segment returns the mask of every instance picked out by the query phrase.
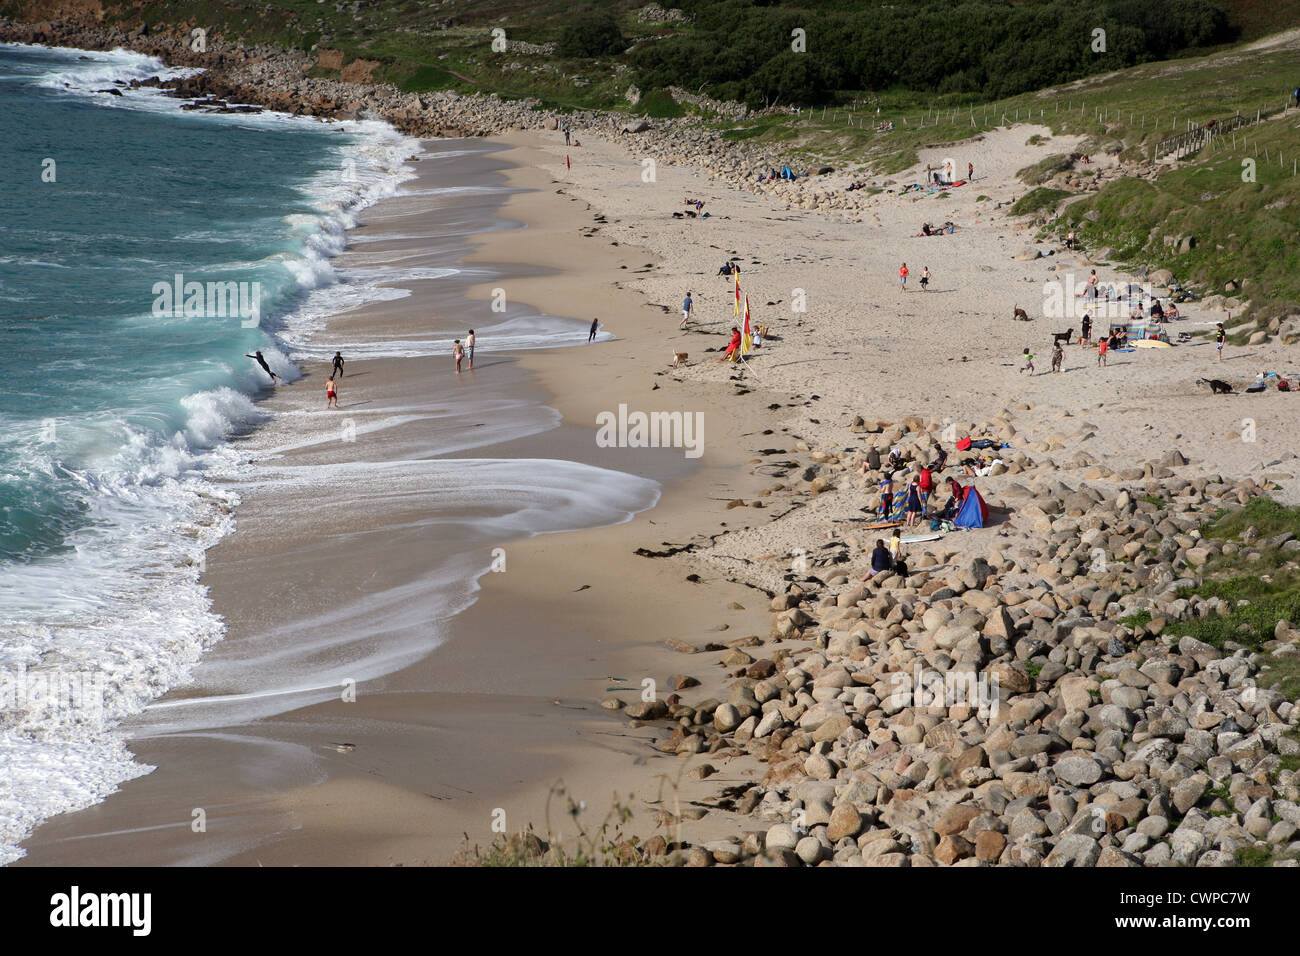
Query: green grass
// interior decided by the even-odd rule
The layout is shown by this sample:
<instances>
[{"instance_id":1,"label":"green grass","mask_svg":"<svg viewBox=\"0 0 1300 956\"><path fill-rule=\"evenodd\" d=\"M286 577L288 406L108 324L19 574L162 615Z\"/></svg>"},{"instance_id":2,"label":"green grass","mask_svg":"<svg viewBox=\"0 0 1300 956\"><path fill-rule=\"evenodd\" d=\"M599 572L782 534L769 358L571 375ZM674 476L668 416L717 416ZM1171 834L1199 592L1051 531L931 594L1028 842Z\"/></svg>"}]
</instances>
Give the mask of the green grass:
<instances>
[{"instance_id":1,"label":"green grass","mask_svg":"<svg viewBox=\"0 0 1300 956\"><path fill-rule=\"evenodd\" d=\"M1150 612L1146 608L1119 619L1118 623L1135 630L1140 627L1144 627L1150 623L1152 619Z\"/></svg>"},{"instance_id":2,"label":"green grass","mask_svg":"<svg viewBox=\"0 0 1300 956\"><path fill-rule=\"evenodd\" d=\"M1069 192L1057 189L1040 187L1032 190L1013 204L1010 209L1011 215L1027 215L1050 209L1055 209L1063 199L1071 195Z\"/></svg>"},{"instance_id":3,"label":"green grass","mask_svg":"<svg viewBox=\"0 0 1300 956\"><path fill-rule=\"evenodd\" d=\"M1300 536L1300 507L1289 507L1280 504L1270 497L1261 495L1251 498L1242 508L1217 512L1209 523L1201 528L1202 536L1223 540L1238 540L1243 533L1252 526L1257 529L1260 538L1269 538L1287 532Z\"/></svg>"},{"instance_id":4,"label":"green grass","mask_svg":"<svg viewBox=\"0 0 1300 956\"><path fill-rule=\"evenodd\" d=\"M1031 186L1039 186L1056 174L1071 168L1072 164L1068 156L1061 154L1051 154L1037 163L1018 171L1017 176L1024 183Z\"/></svg>"},{"instance_id":5,"label":"green grass","mask_svg":"<svg viewBox=\"0 0 1300 956\"><path fill-rule=\"evenodd\" d=\"M1201 569L1201 584L1181 590L1180 597L1220 598L1231 608L1227 614L1170 623L1165 632L1177 636L1188 635L1221 649L1228 640L1256 648L1272 640L1279 619L1300 623L1300 568L1296 564L1296 554L1274 546L1246 545L1260 554L1259 560L1246 563L1239 554L1216 556ZM1238 542L1243 532L1254 526L1262 540L1287 532L1300 533L1300 508L1284 506L1265 496L1254 497L1241 509L1219 511L1201 530L1207 539ZM1274 663L1266 673L1267 685L1276 687L1290 700L1300 699L1300 665L1285 660ZM1241 574L1244 565L1251 567L1251 574Z\"/></svg>"},{"instance_id":6,"label":"green grass","mask_svg":"<svg viewBox=\"0 0 1300 956\"><path fill-rule=\"evenodd\" d=\"M686 115L686 109L675 101L667 90L652 90L643 93L639 102L636 107L637 111L653 118L665 118L678 117Z\"/></svg>"},{"instance_id":7,"label":"green grass","mask_svg":"<svg viewBox=\"0 0 1300 956\"><path fill-rule=\"evenodd\" d=\"M1253 846L1239 848L1235 851L1234 856L1239 866L1248 867L1270 867L1276 861L1290 859L1289 855L1274 849Z\"/></svg>"}]
</instances>

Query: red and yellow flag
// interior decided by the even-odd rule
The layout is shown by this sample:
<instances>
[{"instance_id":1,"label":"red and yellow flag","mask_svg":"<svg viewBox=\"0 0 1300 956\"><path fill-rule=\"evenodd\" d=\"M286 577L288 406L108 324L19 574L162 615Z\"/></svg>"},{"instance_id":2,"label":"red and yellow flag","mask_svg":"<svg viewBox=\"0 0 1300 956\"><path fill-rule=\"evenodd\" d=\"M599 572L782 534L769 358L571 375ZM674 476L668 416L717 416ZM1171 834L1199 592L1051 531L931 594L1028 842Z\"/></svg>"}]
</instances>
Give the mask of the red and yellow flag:
<instances>
[{"instance_id":1,"label":"red and yellow flag","mask_svg":"<svg viewBox=\"0 0 1300 956\"><path fill-rule=\"evenodd\" d=\"M740 302L741 296L739 278L739 272L738 267L733 266L735 278L735 299L733 315L740 316Z\"/></svg>"},{"instance_id":2,"label":"red and yellow flag","mask_svg":"<svg viewBox=\"0 0 1300 956\"><path fill-rule=\"evenodd\" d=\"M751 351L752 345L752 339L750 321L750 310L748 298L746 294L745 301L745 310L743 330L743 336L742 353L747 353Z\"/></svg>"}]
</instances>

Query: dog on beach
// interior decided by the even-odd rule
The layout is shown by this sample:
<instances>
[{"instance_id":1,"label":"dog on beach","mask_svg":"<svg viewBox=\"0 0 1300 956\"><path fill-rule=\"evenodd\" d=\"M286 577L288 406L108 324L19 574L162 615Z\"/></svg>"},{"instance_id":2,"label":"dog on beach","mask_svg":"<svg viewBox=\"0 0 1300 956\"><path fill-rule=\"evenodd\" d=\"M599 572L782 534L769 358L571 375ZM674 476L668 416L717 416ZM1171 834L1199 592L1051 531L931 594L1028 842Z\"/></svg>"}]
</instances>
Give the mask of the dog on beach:
<instances>
[{"instance_id":1,"label":"dog on beach","mask_svg":"<svg viewBox=\"0 0 1300 956\"><path fill-rule=\"evenodd\" d=\"M1028 313L1017 305L1014 306L1013 319L1023 321L1032 321Z\"/></svg>"},{"instance_id":2,"label":"dog on beach","mask_svg":"<svg viewBox=\"0 0 1300 956\"><path fill-rule=\"evenodd\" d=\"M681 366L687 364L688 356L688 352L673 352L673 358L672 367L676 368Z\"/></svg>"},{"instance_id":3,"label":"dog on beach","mask_svg":"<svg viewBox=\"0 0 1300 956\"><path fill-rule=\"evenodd\" d=\"M1053 333L1053 344L1060 343L1069 344L1070 340L1074 333L1074 329L1070 328L1066 332L1062 333L1061 332Z\"/></svg>"},{"instance_id":4,"label":"dog on beach","mask_svg":"<svg viewBox=\"0 0 1300 956\"><path fill-rule=\"evenodd\" d=\"M1214 379L1209 380L1203 379L1198 379L1196 384L1207 384L1211 389L1213 394L1234 394L1233 387L1228 383L1222 380Z\"/></svg>"}]
</instances>

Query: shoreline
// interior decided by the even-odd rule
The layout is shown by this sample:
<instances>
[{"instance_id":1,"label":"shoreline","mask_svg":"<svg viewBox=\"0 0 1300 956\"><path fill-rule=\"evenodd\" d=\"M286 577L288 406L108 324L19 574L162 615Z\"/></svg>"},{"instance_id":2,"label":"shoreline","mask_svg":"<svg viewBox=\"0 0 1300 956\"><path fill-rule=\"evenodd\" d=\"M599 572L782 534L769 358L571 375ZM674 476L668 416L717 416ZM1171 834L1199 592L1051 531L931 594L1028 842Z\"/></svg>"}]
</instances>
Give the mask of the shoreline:
<instances>
[{"instance_id":1,"label":"shoreline","mask_svg":"<svg viewBox=\"0 0 1300 956\"><path fill-rule=\"evenodd\" d=\"M569 667L595 653L608 664L594 669L617 675L628 669L630 650L663 640L663 621L644 634L611 640L571 630L593 617L616 629L630 602L618 593L621 579L641 573L635 557L615 558L642 543L646 529L635 521L595 530L549 534L505 545L510 562L507 574L483 576L474 606L453 620L447 641L421 661L384 679L378 696L367 695L362 684L356 704L318 704L222 730L216 737L248 737L254 747L208 742L202 747L185 746L193 730L148 737L131 748L160 769L126 784L104 804L45 823L27 843L26 866L65 860L60 844L84 853L98 833L113 859L142 863L179 850L186 833L179 823L173 841L123 836L144 807L197 803L196 789L223 792L224 811L267 838L287 820L312 820L315 835L293 841L281 830L269 843L221 858L226 863L331 862L329 847L350 843L350 856L376 863L445 861L462 848L464 831L486 846L494 836L492 811L503 805L510 819L541 825L552 783L559 776L593 808L615 791L651 788L657 774L635 764L646 759L642 746L593 747L592 738L624 736L622 722L598 708L591 678L562 677L558 665L529 668L530 674L499 674L493 665L508 669L529 653L516 639L485 655L474 642L477 635L502 635L528 628L546 655ZM351 762L374 763L366 774L339 760L307 784L256 798L232 781L185 779L208 763L232 762L244 775L257 769L256 749L270 750L305 766L321 759L307 759L306 751L318 751L327 727L360 751ZM506 265L518 259L535 278L506 280L512 298L548 310L544 290L555 283L546 256L497 254L515 238L532 250L539 248L536 227L476 235L474 260ZM207 575L215 609L226 616L232 630L218 647L220 657L236 652L241 632L239 616L230 619L235 594L247 589L249 572L239 570L251 557L237 544L238 531L212 552ZM560 214L551 198L540 191L516 193L496 214L502 220L545 222L549 231L575 231L589 213ZM676 449L632 456L668 482L666 495L646 514L661 522L688 493L674 490L699 481ZM579 403L600 391L573 390L575 367L587 361L577 347L524 353L515 363L531 378L541 368L551 368L549 388L566 380ZM664 567L651 569L640 618L650 621L662 591L677 588L681 605L677 618L688 634L698 586L682 582L670 562L650 562ZM581 415L565 415L567 425L505 445L522 453L533 447L550 456L557 445L574 449L574 457L600 458L603 453L588 444ZM442 786L447 794L457 793L456 774L471 774L476 793L486 789L492 796L453 810L438 806L438 821L453 816L456 823L432 825L424 793ZM601 269L587 262L584 279L571 270L565 282L579 278L583 304L630 310L638 308L638 296L601 291L607 282ZM400 808L378 814L384 826L406 831L396 844L359 842L347 835L360 805ZM604 595L599 613L587 599L578 611L556 598L551 563L555 555L572 564L588 598ZM634 351L646 342L627 318L628 337L595 346L602 365L616 368L615 377L635 369ZM438 753L439 768L418 770L406 783L378 785L367 777L383 766L383 777L403 778L395 767L420 764L424 748ZM484 735L501 739L503 731L526 753L500 755L496 771L483 768ZM256 535L257 497L247 495L237 514L238 528ZM449 731L474 742L459 752L442 741ZM538 708L560 711L560 718L532 725ZM409 359L365 362L376 371L410 363ZM516 782L514 764L538 766L530 777ZM550 701L575 697L573 718ZM479 364L491 355L490 341L480 340ZM389 731L377 737L358 730L382 724ZM472 692L440 689L459 682L475 687ZM316 563L297 559L300 568L315 576ZM618 257L641 260L640 252L622 248ZM351 383L346 373L341 386L345 408ZM659 655L666 667L674 653L661 648ZM185 701L193 689L164 697ZM317 369L304 368L309 386ZM513 188L530 176L511 176ZM473 455L487 455L492 448L477 448ZM558 764L566 769L558 775L548 769ZM584 560L573 561L570 552L583 553ZM718 447L711 437L710 459ZM418 842L416 834L435 831ZM392 736L408 738L394 746ZM299 532L279 531L297 539Z\"/></svg>"}]
</instances>

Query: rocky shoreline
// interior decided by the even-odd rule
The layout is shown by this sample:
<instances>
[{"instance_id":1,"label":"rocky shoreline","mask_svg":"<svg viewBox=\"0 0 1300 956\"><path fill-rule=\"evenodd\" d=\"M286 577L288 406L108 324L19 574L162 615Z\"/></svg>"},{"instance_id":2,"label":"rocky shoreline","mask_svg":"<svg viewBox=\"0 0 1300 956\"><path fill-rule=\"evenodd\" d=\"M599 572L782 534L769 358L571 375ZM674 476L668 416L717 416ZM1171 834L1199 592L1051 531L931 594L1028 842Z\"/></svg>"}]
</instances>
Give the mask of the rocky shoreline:
<instances>
[{"instance_id":1,"label":"rocky shoreline","mask_svg":"<svg viewBox=\"0 0 1300 956\"><path fill-rule=\"evenodd\" d=\"M1267 490L1268 481L1224 479L1174 452L1118 473L1079 457L1063 470L1045 456L1071 437L1018 434L1012 408L980 427L964 422L958 430L1017 444L978 486L993 511L990 525L910 548L911 573L860 581L877 531L846 530L810 553L738 558L727 536L696 553L707 565L774 595L772 633L723 647L676 646L687 662L713 662L728 682L703 681L698 701L681 694L625 706L635 725L668 726L659 750L719 762L752 756L768 767L758 785L733 789L725 806L741 814L735 838L694 846L655 838L643 852L679 865L1020 866L1235 866L1243 849L1283 866L1296 866L1300 847L1300 772L1283 767L1300 753L1300 708L1269 687L1269 668L1300 660L1300 630L1287 620L1257 649L1227 640L1221 648L1168 630L1232 609L1220 597L1189 596L1218 558L1250 564L1270 554L1287 568L1300 543L1291 533L1263 539L1252 526L1235 541L1203 537L1200 529L1222 509L1238 509ZM867 444L853 450L793 444L766 473L783 478L763 495L791 522L813 510L850 515L881 474L862 463L899 445L910 459L929 462L944 443L940 421L868 422L854 425ZM672 688L700 684L690 675L675 675ZM1096 427L1081 421L1072 437Z\"/></svg>"}]
</instances>

